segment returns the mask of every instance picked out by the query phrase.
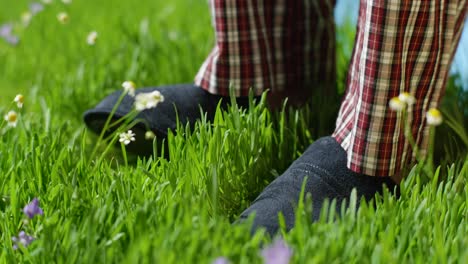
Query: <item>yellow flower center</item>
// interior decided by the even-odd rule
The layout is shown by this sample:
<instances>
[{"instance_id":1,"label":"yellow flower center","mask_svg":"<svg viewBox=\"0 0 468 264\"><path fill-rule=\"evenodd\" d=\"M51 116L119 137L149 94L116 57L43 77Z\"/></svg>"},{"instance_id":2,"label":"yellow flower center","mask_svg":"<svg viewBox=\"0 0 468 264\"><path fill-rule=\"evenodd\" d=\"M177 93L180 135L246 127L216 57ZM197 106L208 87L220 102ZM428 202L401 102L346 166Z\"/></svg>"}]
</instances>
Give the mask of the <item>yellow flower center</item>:
<instances>
[{"instance_id":1,"label":"yellow flower center","mask_svg":"<svg viewBox=\"0 0 468 264\"><path fill-rule=\"evenodd\" d=\"M17 120L17 114L12 112L10 113L8 113L7 118L8 120L7 121L11 123L16 122Z\"/></svg>"},{"instance_id":2,"label":"yellow flower center","mask_svg":"<svg viewBox=\"0 0 468 264\"><path fill-rule=\"evenodd\" d=\"M442 116L440 111L435 108L431 108L428 112L428 114L435 118L441 118Z\"/></svg>"}]
</instances>

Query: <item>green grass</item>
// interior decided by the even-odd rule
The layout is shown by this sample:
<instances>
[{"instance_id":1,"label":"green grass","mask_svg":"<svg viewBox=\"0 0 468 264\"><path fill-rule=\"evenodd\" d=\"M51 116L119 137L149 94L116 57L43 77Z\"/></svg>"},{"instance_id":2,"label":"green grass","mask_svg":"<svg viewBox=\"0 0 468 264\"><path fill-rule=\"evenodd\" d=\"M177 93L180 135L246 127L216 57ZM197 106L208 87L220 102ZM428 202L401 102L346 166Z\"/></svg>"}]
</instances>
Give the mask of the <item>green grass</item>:
<instances>
[{"instance_id":1,"label":"green grass","mask_svg":"<svg viewBox=\"0 0 468 264\"><path fill-rule=\"evenodd\" d=\"M206 1L175 0L171 1L76 1L68 7L57 1L35 17L27 28L16 28L22 39L20 46L12 47L0 40L0 111L2 115L14 106L10 103L15 94L24 93L26 100L18 127L4 132L0 142L0 263L209 263L219 256L226 256L234 263L261 263L260 249L271 241L262 233L248 236L249 224L231 225L238 215L275 176L279 175L317 136L317 113L309 109L271 113L261 104L245 112L234 108L226 112L218 112L214 125L201 120L192 131L182 127L168 139L171 162L165 159L132 159L126 166L118 149L107 154L90 157L96 138L86 131L81 119L82 112L96 103L107 93L119 88L123 80L135 80L139 86L190 82L212 45L213 35ZM355 214L353 207L335 222L324 218L317 223L309 223L307 209L299 208L296 229L283 237L294 251L293 258L294 263L383 263L406 262L463 263L468 261L468 169L466 137L466 93L450 83L443 111L454 121L439 130L437 136L437 162L442 165L435 174L424 176L418 166L414 168L403 183L400 200L388 193L376 198L376 206L364 204ZM0 8L0 22L18 20L20 13L27 8L27 2L19 0ZM34 197L39 197L45 214L24 225L22 209ZM340 91L347 62L345 43L348 47L353 35L342 29L339 52ZM11 238L25 228L37 238L28 248L14 251ZM94 29L100 34L95 47L86 45L86 35ZM70 24L60 25L55 16L64 9L70 14Z\"/></svg>"}]
</instances>

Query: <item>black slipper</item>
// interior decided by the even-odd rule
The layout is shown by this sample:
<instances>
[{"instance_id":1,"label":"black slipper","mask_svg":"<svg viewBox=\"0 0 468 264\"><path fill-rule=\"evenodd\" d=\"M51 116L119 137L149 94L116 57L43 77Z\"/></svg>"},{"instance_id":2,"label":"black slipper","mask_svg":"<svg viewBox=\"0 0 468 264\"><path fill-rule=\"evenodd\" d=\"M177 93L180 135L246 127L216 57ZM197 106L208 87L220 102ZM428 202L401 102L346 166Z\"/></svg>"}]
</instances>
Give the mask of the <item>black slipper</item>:
<instances>
[{"instance_id":1,"label":"black slipper","mask_svg":"<svg viewBox=\"0 0 468 264\"><path fill-rule=\"evenodd\" d=\"M253 223L252 232L264 227L271 236L275 235L279 229L278 214L283 213L287 230L293 228L295 220L295 209L299 200L303 181L306 176L305 193L311 193L313 208L311 218L315 221L319 219L321 210L325 199L331 200L337 199L337 213L344 199L348 200L354 187L357 192L358 202L362 196L367 200L372 199L376 193L381 193L385 185L392 191L396 185L389 177L372 177L356 173L348 169L346 165L347 157L343 148L331 137L325 137L316 141L279 177L269 184L249 208L240 215L240 222L244 221L255 211L255 218Z\"/></svg>"},{"instance_id":2,"label":"black slipper","mask_svg":"<svg viewBox=\"0 0 468 264\"><path fill-rule=\"evenodd\" d=\"M222 109L226 109L230 102L230 98L211 94L199 87L192 84L175 85L143 88L135 90L136 95L143 93L149 93L155 91L159 91L164 98L164 101L159 103L156 107L144 110L138 113L137 118L139 122L132 130L136 135L136 140L128 145L128 150L139 155L151 155L153 151L152 143L145 139L145 133L150 130L155 134L159 142L166 138L169 130L174 131L177 126L177 118L184 125L188 123L193 127L196 120L201 118L202 112L206 114L209 121L213 120L219 102ZM104 128L105 122L124 91L123 89L110 94L105 98L94 108L89 110L84 113L84 121L89 128L95 133L100 134ZM113 122L126 115L134 109L135 97L127 94L124 97L113 116ZM236 103L241 107L247 107L249 101L247 97L236 98ZM108 135L114 132L112 128L105 132Z\"/></svg>"}]
</instances>

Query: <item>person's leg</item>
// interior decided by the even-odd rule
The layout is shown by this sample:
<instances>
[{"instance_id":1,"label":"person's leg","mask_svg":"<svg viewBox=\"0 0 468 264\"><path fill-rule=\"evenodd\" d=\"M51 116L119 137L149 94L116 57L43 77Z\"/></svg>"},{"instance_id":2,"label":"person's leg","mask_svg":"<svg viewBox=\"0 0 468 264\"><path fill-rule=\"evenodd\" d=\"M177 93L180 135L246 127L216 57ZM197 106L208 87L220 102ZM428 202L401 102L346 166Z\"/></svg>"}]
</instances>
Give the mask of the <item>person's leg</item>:
<instances>
[{"instance_id":1,"label":"person's leg","mask_svg":"<svg viewBox=\"0 0 468 264\"><path fill-rule=\"evenodd\" d=\"M405 165L413 159L412 149L399 125L401 116L389 109L389 100L403 92L408 92L416 97L416 101L409 113L412 134L420 150L424 151L427 146L429 130L425 120L426 113L430 108L437 107L445 88L450 65L462 31L462 27L466 14L467 0L451 0L387 1L375 0L373 1L361 1L361 6L354 52L348 77L347 91L342 104L333 136L347 152L348 167L355 172L377 176L392 176L398 174Z\"/></svg>"},{"instance_id":2,"label":"person's leg","mask_svg":"<svg viewBox=\"0 0 468 264\"><path fill-rule=\"evenodd\" d=\"M248 104L247 96L251 88L257 97L266 90L270 90L268 97L271 106L278 106L287 95L291 104L299 104L310 98L312 92L319 94L333 95L336 91L335 86L335 34L333 18L334 0L211 0L210 3L216 39L215 47L202 65L195 79L195 84L185 85L172 85L142 89L137 89L136 93L158 90L166 99L155 108L143 111L138 117L160 138L166 137L167 131L175 129L177 118L184 124L188 122L192 124L201 116L199 106L206 112L209 120L213 119L217 103L223 98L222 108L227 106L231 88L238 99L238 103L245 108ZM117 91L103 100L97 107L86 112L84 118L87 125L95 132L100 133L111 110L123 91ZM130 111L135 99L127 95L117 111L116 117L121 117ZM133 150L141 154L152 154L150 143L148 148L128 146ZM133 128L139 138L143 138L145 128L141 125L142 129Z\"/></svg>"},{"instance_id":3,"label":"person's leg","mask_svg":"<svg viewBox=\"0 0 468 264\"><path fill-rule=\"evenodd\" d=\"M229 89L233 89L236 96L247 96L251 88L256 96L268 89L271 91L269 95L270 102L276 106L285 97L294 104L302 103L314 92L322 94L334 94L336 78L335 69L335 31L333 18L334 0L211 0L211 9L216 36L216 44L212 51L201 67L195 79L195 83L211 93L225 96L229 96Z\"/></svg>"},{"instance_id":4,"label":"person's leg","mask_svg":"<svg viewBox=\"0 0 468 264\"><path fill-rule=\"evenodd\" d=\"M347 91L342 105L333 137L322 138L310 146L299 159L295 161L287 171L267 187L247 210L240 215L242 220L255 213L253 230L263 227L272 235L278 231L278 216L280 212L284 215L287 228L292 228L294 223L294 208L299 199L302 182L306 179L305 193L311 193L313 204L313 220L318 219L324 199L336 199L338 203L349 197L351 190L355 187L358 197L370 199L386 185L392 190L396 184L388 177L398 174L404 164L411 161L412 157L411 151L398 124L399 118L388 106L391 98L405 91L414 95L417 101L409 112L412 122L412 133L420 149L424 149L427 141L427 128L424 120L426 111L431 107L437 106L446 83L449 66L459 39L467 8L467 0L401 0L397 1L371 0L361 0L356 41L348 76Z\"/></svg>"}]
</instances>

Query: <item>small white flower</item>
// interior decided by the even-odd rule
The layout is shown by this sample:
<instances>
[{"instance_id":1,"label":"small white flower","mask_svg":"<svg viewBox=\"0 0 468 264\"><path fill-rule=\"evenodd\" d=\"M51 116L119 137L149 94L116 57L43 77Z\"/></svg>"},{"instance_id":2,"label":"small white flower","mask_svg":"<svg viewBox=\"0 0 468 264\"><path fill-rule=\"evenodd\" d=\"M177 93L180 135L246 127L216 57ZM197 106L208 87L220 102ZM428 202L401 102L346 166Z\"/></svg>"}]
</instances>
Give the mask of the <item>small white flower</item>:
<instances>
[{"instance_id":1,"label":"small white flower","mask_svg":"<svg viewBox=\"0 0 468 264\"><path fill-rule=\"evenodd\" d=\"M164 101L164 96L158 91L152 91L154 92L146 93L141 93L135 96L135 108L137 111L141 111L146 109L150 109L156 107L159 103Z\"/></svg>"},{"instance_id":2,"label":"small white flower","mask_svg":"<svg viewBox=\"0 0 468 264\"><path fill-rule=\"evenodd\" d=\"M24 100L24 96L21 94L17 94L14 99L14 101L17 105L18 108L22 108L23 106Z\"/></svg>"},{"instance_id":3,"label":"small white flower","mask_svg":"<svg viewBox=\"0 0 468 264\"><path fill-rule=\"evenodd\" d=\"M98 33L95 31L93 31L89 33L87 37L87 44L90 45L95 45L96 41L98 37Z\"/></svg>"},{"instance_id":4,"label":"small white flower","mask_svg":"<svg viewBox=\"0 0 468 264\"><path fill-rule=\"evenodd\" d=\"M441 113L438 109L434 108L431 108L426 114L426 118L427 124L432 126L436 126L440 125L443 121L443 118Z\"/></svg>"},{"instance_id":5,"label":"small white flower","mask_svg":"<svg viewBox=\"0 0 468 264\"><path fill-rule=\"evenodd\" d=\"M398 98L403 102L407 104L408 106L412 105L416 102L416 98L414 96L407 92L404 92L400 94Z\"/></svg>"},{"instance_id":6,"label":"small white flower","mask_svg":"<svg viewBox=\"0 0 468 264\"><path fill-rule=\"evenodd\" d=\"M33 16L31 12L27 11L21 14L21 20L24 26L28 26Z\"/></svg>"},{"instance_id":7,"label":"small white flower","mask_svg":"<svg viewBox=\"0 0 468 264\"><path fill-rule=\"evenodd\" d=\"M125 92L129 94L131 96L135 96L135 92L136 86L134 82L130 81L126 81L122 83L122 87L123 87Z\"/></svg>"},{"instance_id":8,"label":"small white flower","mask_svg":"<svg viewBox=\"0 0 468 264\"><path fill-rule=\"evenodd\" d=\"M132 130L128 130L127 132L120 133L119 136L120 137L119 142L123 143L124 145L128 145L130 142L135 141L135 135Z\"/></svg>"},{"instance_id":9,"label":"small white flower","mask_svg":"<svg viewBox=\"0 0 468 264\"><path fill-rule=\"evenodd\" d=\"M57 17L58 21L63 24L65 24L69 22L69 16L66 12L62 12L58 14Z\"/></svg>"},{"instance_id":10,"label":"small white flower","mask_svg":"<svg viewBox=\"0 0 468 264\"><path fill-rule=\"evenodd\" d=\"M72 0L63 0L61 1L65 4L71 4L72 2Z\"/></svg>"},{"instance_id":11,"label":"small white flower","mask_svg":"<svg viewBox=\"0 0 468 264\"><path fill-rule=\"evenodd\" d=\"M145 134L145 139L147 140L151 140L155 138L155 136L154 132L151 131L147 131Z\"/></svg>"},{"instance_id":12,"label":"small white flower","mask_svg":"<svg viewBox=\"0 0 468 264\"><path fill-rule=\"evenodd\" d=\"M141 111L143 110L152 108L150 101L150 98L145 93L141 93L135 96L135 108L137 111Z\"/></svg>"},{"instance_id":13,"label":"small white flower","mask_svg":"<svg viewBox=\"0 0 468 264\"><path fill-rule=\"evenodd\" d=\"M5 121L7 121L9 127L16 127L17 123L18 117L17 113L14 111L9 111L4 117Z\"/></svg>"},{"instance_id":14,"label":"small white flower","mask_svg":"<svg viewBox=\"0 0 468 264\"><path fill-rule=\"evenodd\" d=\"M398 97L395 97L390 100L389 105L390 109L397 112L401 112L405 107L406 106L404 102Z\"/></svg>"}]
</instances>

